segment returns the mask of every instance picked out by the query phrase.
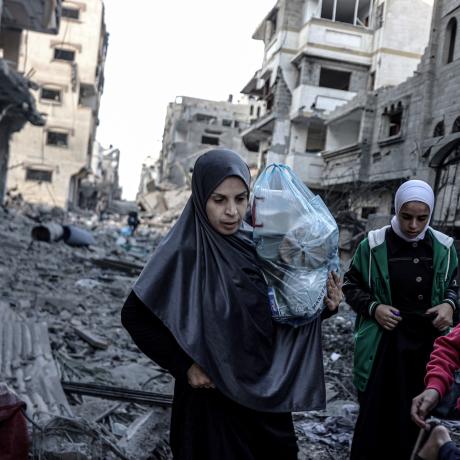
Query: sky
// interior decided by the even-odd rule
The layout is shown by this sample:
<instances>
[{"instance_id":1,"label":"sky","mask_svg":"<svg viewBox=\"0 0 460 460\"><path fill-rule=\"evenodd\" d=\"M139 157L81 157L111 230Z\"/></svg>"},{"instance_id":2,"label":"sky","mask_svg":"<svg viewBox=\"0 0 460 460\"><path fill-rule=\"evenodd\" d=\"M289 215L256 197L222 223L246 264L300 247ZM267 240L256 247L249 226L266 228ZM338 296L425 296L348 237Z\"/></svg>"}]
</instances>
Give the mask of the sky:
<instances>
[{"instance_id":1,"label":"sky","mask_svg":"<svg viewBox=\"0 0 460 460\"><path fill-rule=\"evenodd\" d=\"M229 94L234 94L234 100L238 99L240 91L261 66L263 58L263 42L251 38L257 27L277 0L132 0L125 2L118 0L105 0L106 24L110 35L105 71L105 86L99 114L100 122L96 137L105 148L111 144L121 150L120 177L124 199L134 199L138 188L142 163L148 155L156 156L160 153L167 104L174 101L177 96L187 96L215 100L227 100Z\"/></svg>"}]
</instances>

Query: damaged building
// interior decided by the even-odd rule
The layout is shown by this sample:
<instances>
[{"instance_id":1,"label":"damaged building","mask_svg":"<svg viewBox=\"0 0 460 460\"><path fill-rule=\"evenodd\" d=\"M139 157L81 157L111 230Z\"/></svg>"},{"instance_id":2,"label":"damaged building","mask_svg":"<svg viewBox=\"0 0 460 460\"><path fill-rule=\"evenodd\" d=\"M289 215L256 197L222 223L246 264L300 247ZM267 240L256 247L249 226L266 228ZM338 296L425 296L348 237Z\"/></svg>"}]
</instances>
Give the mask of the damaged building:
<instances>
[{"instance_id":1,"label":"damaged building","mask_svg":"<svg viewBox=\"0 0 460 460\"><path fill-rule=\"evenodd\" d=\"M98 141L94 141L93 150L91 160L91 165L87 175L81 180L79 188L78 207L84 209L102 211L108 209L114 201L121 200L122 190L119 183L119 174L120 150L111 145L105 149Z\"/></svg>"},{"instance_id":2,"label":"damaged building","mask_svg":"<svg viewBox=\"0 0 460 460\"><path fill-rule=\"evenodd\" d=\"M331 112L367 91L401 83L415 71L428 42L433 2L424 0L403 0L395 2L380 0L279 0L256 29L253 38L264 42L265 48L262 66L241 91L266 103L266 111L241 134L247 149L259 152L260 167L273 162L282 162L291 166L308 186L319 189L331 183L322 181L325 164L321 153L326 147L326 119ZM356 135L356 121L350 118L348 128L344 125L343 134L352 137Z\"/></svg>"},{"instance_id":3,"label":"damaged building","mask_svg":"<svg viewBox=\"0 0 460 460\"><path fill-rule=\"evenodd\" d=\"M402 83L393 87L382 88L359 95L350 102L334 111L328 119L326 148L323 154L325 165L323 184L341 192L347 205L364 219L372 213L390 214L392 210L392 192L402 181L413 178L423 179L430 183L435 191L436 201L432 224L443 231L460 239L460 182L458 173L460 164L460 107L458 101L460 97L460 40L458 26L460 19L460 0L440 0L435 6L433 13L432 32L427 49L414 75Z\"/></svg>"},{"instance_id":4,"label":"damaged building","mask_svg":"<svg viewBox=\"0 0 460 460\"><path fill-rule=\"evenodd\" d=\"M177 97L174 103L168 105L164 129L162 150L156 168L159 181L168 181L179 186L186 184L189 179L190 171L197 157L206 150L215 146L225 147L240 152L250 166L256 166L258 154L251 146L246 147L242 144L241 133L249 127L251 122L264 113L266 103L257 101L253 98L249 98L243 103L234 103L231 95L228 101L214 101L189 97ZM144 172L151 175L151 168L146 168ZM142 178L140 182L146 182Z\"/></svg>"},{"instance_id":5,"label":"damaged building","mask_svg":"<svg viewBox=\"0 0 460 460\"><path fill-rule=\"evenodd\" d=\"M37 87L30 81L28 74L24 75L23 69L19 67L21 42L24 30L30 33L57 34L61 13L61 1L44 0L6 0L0 3L0 202L4 200L10 151L10 142L12 134L21 130L28 122L35 126L44 126L45 120L36 106L35 99L30 90Z\"/></svg>"},{"instance_id":6,"label":"damaged building","mask_svg":"<svg viewBox=\"0 0 460 460\"><path fill-rule=\"evenodd\" d=\"M98 120L98 111L104 84L104 66L108 42L104 16L104 6L102 0L67 0L62 3L61 22L58 34L54 36L27 30L17 36L17 68L19 72L32 78L38 85L35 94L38 110L46 119L46 125L42 127L27 125L21 132L14 135L11 142L7 181L7 188L21 194L27 202L41 202L66 208L79 206L80 185L89 173L92 152Z\"/></svg>"}]
</instances>

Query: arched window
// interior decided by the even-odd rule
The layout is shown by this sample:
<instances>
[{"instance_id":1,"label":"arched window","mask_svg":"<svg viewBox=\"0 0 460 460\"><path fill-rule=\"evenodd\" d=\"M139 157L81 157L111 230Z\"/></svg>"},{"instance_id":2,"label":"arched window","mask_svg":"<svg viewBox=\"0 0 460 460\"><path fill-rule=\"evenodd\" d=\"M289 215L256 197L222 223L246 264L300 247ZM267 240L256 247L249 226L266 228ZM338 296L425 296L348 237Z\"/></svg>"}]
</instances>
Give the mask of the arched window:
<instances>
[{"instance_id":1,"label":"arched window","mask_svg":"<svg viewBox=\"0 0 460 460\"><path fill-rule=\"evenodd\" d=\"M443 121L441 121L437 123L434 129L433 137L437 137L444 136L445 134L445 125Z\"/></svg>"},{"instance_id":2,"label":"arched window","mask_svg":"<svg viewBox=\"0 0 460 460\"><path fill-rule=\"evenodd\" d=\"M460 116L456 118L453 124L452 131L452 133L455 133L460 132Z\"/></svg>"},{"instance_id":3,"label":"arched window","mask_svg":"<svg viewBox=\"0 0 460 460\"><path fill-rule=\"evenodd\" d=\"M445 44L445 64L452 62L454 60L455 48L457 29L457 22L456 18L451 18L448 24L446 29Z\"/></svg>"}]
</instances>

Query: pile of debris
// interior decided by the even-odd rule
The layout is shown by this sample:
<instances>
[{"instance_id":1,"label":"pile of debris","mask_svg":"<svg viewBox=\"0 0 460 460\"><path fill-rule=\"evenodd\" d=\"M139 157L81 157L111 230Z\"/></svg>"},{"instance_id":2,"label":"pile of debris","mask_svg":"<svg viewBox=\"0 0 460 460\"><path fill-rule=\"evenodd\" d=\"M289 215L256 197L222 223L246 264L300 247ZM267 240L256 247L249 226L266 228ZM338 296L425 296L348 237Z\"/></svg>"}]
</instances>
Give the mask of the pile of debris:
<instances>
[{"instance_id":1,"label":"pile of debris","mask_svg":"<svg viewBox=\"0 0 460 460\"><path fill-rule=\"evenodd\" d=\"M177 203L164 213L141 215L141 225L134 236L127 237L120 244L120 237L126 224L124 216L113 214L101 221L98 216L87 213L66 213L59 209L25 205L0 209L0 235L2 251L0 262L0 377L27 405L27 416L32 427L33 453L36 458L169 459L168 428L173 381L169 375L139 352L120 323L120 311L133 283L149 256L171 224L178 216L189 194L182 191L176 193ZM332 456L337 460L346 459L357 408L351 381L351 362L353 315L344 305L339 314L323 323L328 406L325 411L294 414L302 459L327 459ZM91 243L72 245L64 236L66 228L91 237ZM168 202L173 203L168 190Z\"/></svg>"}]
</instances>

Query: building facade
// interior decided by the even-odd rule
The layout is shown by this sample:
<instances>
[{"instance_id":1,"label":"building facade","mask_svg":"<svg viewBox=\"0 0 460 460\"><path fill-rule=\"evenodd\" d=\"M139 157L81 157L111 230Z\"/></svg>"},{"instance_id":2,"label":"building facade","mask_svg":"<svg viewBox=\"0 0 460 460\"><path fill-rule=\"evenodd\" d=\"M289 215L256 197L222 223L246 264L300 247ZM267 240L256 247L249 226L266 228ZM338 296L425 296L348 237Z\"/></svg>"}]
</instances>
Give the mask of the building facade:
<instances>
[{"instance_id":1,"label":"building facade","mask_svg":"<svg viewBox=\"0 0 460 460\"><path fill-rule=\"evenodd\" d=\"M325 148L326 136L326 119L332 111L369 90L397 84L411 76L416 69L428 41L432 9L432 0L279 0L254 33L253 38L264 41L265 47L263 65L241 91L266 102L266 111L242 135L245 144L259 151L260 166L273 162L283 162L291 166L310 187L317 188L323 187L324 162L321 153ZM344 129L344 135L355 136L355 122L351 120L350 129Z\"/></svg>"},{"instance_id":2,"label":"building facade","mask_svg":"<svg viewBox=\"0 0 460 460\"><path fill-rule=\"evenodd\" d=\"M391 214L392 210L392 197L396 186L406 179L417 178L428 181L435 191L436 201L432 224L444 231L460 238L460 32L460 0L437 0L433 10L432 32L429 44L415 75L398 85L367 92L332 113L327 123L326 151L322 153L326 165L323 180L324 185L341 192L344 202L360 216L365 217L371 213Z\"/></svg>"},{"instance_id":3,"label":"building facade","mask_svg":"<svg viewBox=\"0 0 460 460\"><path fill-rule=\"evenodd\" d=\"M56 1L30 0L6 0L0 2L0 203L3 202L5 194L10 151L10 141L13 133L20 131L28 122L35 126L41 126L45 125L45 120L37 109L35 99L30 90L34 85L29 78L18 71L21 36L23 30L29 30L47 34L56 34L59 28L61 9L61 0Z\"/></svg>"},{"instance_id":4,"label":"building facade","mask_svg":"<svg viewBox=\"0 0 460 460\"><path fill-rule=\"evenodd\" d=\"M51 36L33 32L25 32L20 36L18 69L26 75L32 76L38 87L36 94L38 110L46 116L46 125L42 127L26 126L24 130L14 135L11 145L7 187L21 193L25 200L32 202L42 202L63 207L79 206L80 185L89 172L92 152L98 120L98 111L104 83L104 66L108 41L104 18L104 6L102 0L65 0L62 6L61 23L58 35Z\"/></svg>"},{"instance_id":5,"label":"building facade","mask_svg":"<svg viewBox=\"0 0 460 460\"><path fill-rule=\"evenodd\" d=\"M200 154L214 146L218 146L235 150L241 154L250 166L256 166L258 158L257 151L253 151L252 146L244 147L241 138L241 134L264 109L266 103L247 98L243 103L233 103L231 95L228 101L214 101L189 97L177 97L175 102L168 105L165 123L162 148L156 169L156 175L160 182L166 180L178 186L185 185L190 178L190 171L196 159ZM152 174L151 168L145 168L143 173ZM141 178L142 185L147 187L147 182Z\"/></svg>"}]
</instances>

